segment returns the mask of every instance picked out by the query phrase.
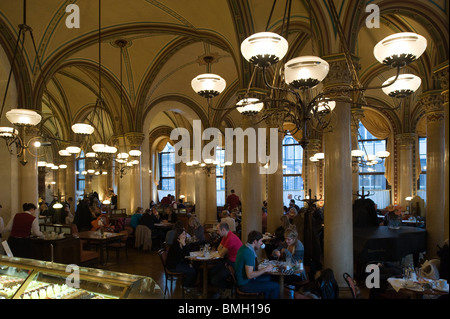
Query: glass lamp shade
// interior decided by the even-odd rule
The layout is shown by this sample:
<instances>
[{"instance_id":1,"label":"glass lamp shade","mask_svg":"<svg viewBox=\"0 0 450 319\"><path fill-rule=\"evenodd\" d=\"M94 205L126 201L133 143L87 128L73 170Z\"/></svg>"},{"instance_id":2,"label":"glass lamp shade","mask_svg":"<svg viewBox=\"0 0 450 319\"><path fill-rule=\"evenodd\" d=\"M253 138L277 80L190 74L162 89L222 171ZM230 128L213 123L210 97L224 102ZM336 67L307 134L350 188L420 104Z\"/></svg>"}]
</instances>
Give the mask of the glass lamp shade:
<instances>
[{"instance_id":1,"label":"glass lamp shade","mask_svg":"<svg viewBox=\"0 0 450 319\"><path fill-rule=\"evenodd\" d=\"M89 174L94 174L95 172L95 170L93 169L88 169L87 172Z\"/></svg>"},{"instance_id":2,"label":"glass lamp shade","mask_svg":"<svg viewBox=\"0 0 450 319\"><path fill-rule=\"evenodd\" d=\"M141 151L139 150L130 150L129 153L130 156L141 156Z\"/></svg>"},{"instance_id":3,"label":"glass lamp shade","mask_svg":"<svg viewBox=\"0 0 450 319\"><path fill-rule=\"evenodd\" d=\"M390 154L390 152L386 151L380 151L376 153L376 156L380 158L387 158Z\"/></svg>"},{"instance_id":4,"label":"glass lamp shade","mask_svg":"<svg viewBox=\"0 0 450 319\"><path fill-rule=\"evenodd\" d=\"M363 157L364 153L364 151L358 149L356 150L352 150L351 152L351 156L354 157Z\"/></svg>"},{"instance_id":5,"label":"glass lamp shade","mask_svg":"<svg viewBox=\"0 0 450 319\"><path fill-rule=\"evenodd\" d=\"M48 164L44 161L38 161L37 166L40 167L46 167L46 164Z\"/></svg>"},{"instance_id":6,"label":"glass lamp shade","mask_svg":"<svg viewBox=\"0 0 450 319\"><path fill-rule=\"evenodd\" d=\"M299 57L289 60L285 65L285 83L297 89L302 88L311 88L315 86L321 82L327 75L329 71L329 64L324 60L318 57L312 56L302 56L304 57Z\"/></svg>"},{"instance_id":7,"label":"glass lamp shade","mask_svg":"<svg viewBox=\"0 0 450 319\"><path fill-rule=\"evenodd\" d=\"M409 32L404 32L391 35L385 38L375 45L373 53L376 59L381 63L386 65L390 65L394 67L407 65L420 57L424 52L427 46L427 41L423 36Z\"/></svg>"},{"instance_id":8,"label":"glass lamp shade","mask_svg":"<svg viewBox=\"0 0 450 319\"><path fill-rule=\"evenodd\" d=\"M288 50L288 43L286 39L276 33L266 32L261 32L252 35L244 40L241 45L241 52L243 56L247 61L260 67L266 67L276 63L284 57Z\"/></svg>"},{"instance_id":9,"label":"glass lamp shade","mask_svg":"<svg viewBox=\"0 0 450 319\"><path fill-rule=\"evenodd\" d=\"M312 114L313 112L320 113L328 113L334 110L335 106L336 106L336 102L331 100L325 99L323 100L318 102L316 106L311 110Z\"/></svg>"},{"instance_id":10,"label":"glass lamp shade","mask_svg":"<svg viewBox=\"0 0 450 319\"><path fill-rule=\"evenodd\" d=\"M32 110L26 109L11 109L10 111L6 112L6 116L7 118L12 124L20 126L34 126L40 123L41 119L41 115L40 115L36 112Z\"/></svg>"},{"instance_id":11,"label":"glass lamp shade","mask_svg":"<svg viewBox=\"0 0 450 319\"><path fill-rule=\"evenodd\" d=\"M105 153L113 154L117 152L117 148L112 146L108 146L108 144L104 150Z\"/></svg>"},{"instance_id":12,"label":"glass lamp shade","mask_svg":"<svg viewBox=\"0 0 450 319\"><path fill-rule=\"evenodd\" d=\"M313 156L317 159L320 160L324 159L324 153L317 153Z\"/></svg>"},{"instance_id":13,"label":"glass lamp shade","mask_svg":"<svg viewBox=\"0 0 450 319\"><path fill-rule=\"evenodd\" d=\"M60 163L59 168L63 169L67 168L67 165L65 164L61 164Z\"/></svg>"},{"instance_id":14,"label":"glass lamp shade","mask_svg":"<svg viewBox=\"0 0 450 319\"><path fill-rule=\"evenodd\" d=\"M89 158L93 158L97 156L98 155L94 152L87 152L85 155L85 157Z\"/></svg>"},{"instance_id":15,"label":"glass lamp shade","mask_svg":"<svg viewBox=\"0 0 450 319\"><path fill-rule=\"evenodd\" d=\"M51 168L55 165L52 163L46 163L46 165L44 165L48 168Z\"/></svg>"},{"instance_id":16,"label":"glass lamp shade","mask_svg":"<svg viewBox=\"0 0 450 319\"><path fill-rule=\"evenodd\" d=\"M11 127L0 127L0 137L7 138L11 138L18 134L18 131L15 129Z\"/></svg>"},{"instance_id":17,"label":"glass lamp shade","mask_svg":"<svg viewBox=\"0 0 450 319\"><path fill-rule=\"evenodd\" d=\"M81 148L77 146L70 146L65 149L71 154L76 154L80 152L81 150Z\"/></svg>"},{"instance_id":18,"label":"glass lamp shade","mask_svg":"<svg viewBox=\"0 0 450 319\"><path fill-rule=\"evenodd\" d=\"M226 85L226 81L220 76L215 74L206 73L197 76L191 81L191 85L194 91L201 96L207 98L211 98L216 96L220 94L225 89Z\"/></svg>"},{"instance_id":19,"label":"glass lamp shade","mask_svg":"<svg viewBox=\"0 0 450 319\"><path fill-rule=\"evenodd\" d=\"M59 209L63 207L64 206L60 203L59 202L55 203L52 207L56 209Z\"/></svg>"},{"instance_id":20,"label":"glass lamp shade","mask_svg":"<svg viewBox=\"0 0 450 319\"><path fill-rule=\"evenodd\" d=\"M117 156L117 158L123 160L123 159L127 159L129 156L129 154L127 153L118 153Z\"/></svg>"},{"instance_id":21,"label":"glass lamp shade","mask_svg":"<svg viewBox=\"0 0 450 319\"><path fill-rule=\"evenodd\" d=\"M69 156L72 154L66 149L62 150L59 150L58 153L60 156Z\"/></svg>"},{"instance_id":22,"label":"glass lamp shade","mask_svg":"<svg viewBox=\"0 0 450 319\"><path fill-rule=\"evenodd\" d=\"M240 113L245 114L256 114L261 111L261 110L264 106L264 103L259 101L259 99L255 98L245 98L241 100L236 104L238 106L237 109Z\"/></svg>"},{"instance_id":23,"label":"glass lamp shade","mask_svg":"<svg viewBox=\"0 0 450 319\"><path fill-rule=\"evenodd\" d=\"M91 146L93 147L91 148L95 151L94 152L100 153L104 153L106 151L104 151L107 146L106 144L95 144Z\"/></svg>"},{"instance_id":24,"label":"glass lamp shade","mask_svg":"<svg viewBox=\"0 0 450 319\"><path fill-rule=\"evenodd\" d=\"M401 74L395 82L391 85L382 88L383 92L387 95L391 97L398 98L402 98L407 96L413 93L420 87L421 83L421 79L415 75L409 74ZM395 75L384 82L383 86L388 84L394 80Z\"/></svg>"},{"instance_id":25,"label":"glass lamp shade","mask_svg":"<svg viewBox=\"0 0 450 319\"><path fill-rule=\"evenodd\" d=\"M92 134L94 131L94 127L91 126L91 125L83 123L77 123L73 125L72 126L72 131L77 134L81 134L88 135Z\"/></svg>"},{"instance_id":26,"label":"glass lamp shade","mask_svg":"<svg viewBox=\"0 0 450 319\"><path fill-rule=\"evenodd\" d=\"M316 157L312 156L308 159L310 159L310 161L314 162L318 162L319 161Z\"/></svg>"}]
</instances>

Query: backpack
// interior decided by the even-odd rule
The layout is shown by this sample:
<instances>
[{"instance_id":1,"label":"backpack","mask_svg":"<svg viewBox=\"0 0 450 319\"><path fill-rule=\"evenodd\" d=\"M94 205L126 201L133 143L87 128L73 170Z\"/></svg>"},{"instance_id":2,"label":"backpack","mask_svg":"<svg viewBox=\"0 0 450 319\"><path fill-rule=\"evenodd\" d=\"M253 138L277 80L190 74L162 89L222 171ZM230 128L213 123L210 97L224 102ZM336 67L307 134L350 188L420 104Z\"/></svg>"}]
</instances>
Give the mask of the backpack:
<instances>
[{"instance_id":1,"label":"backpack","mask_svg":"<svg viewBox=\"0 0 450 319\"><path fill-rule=\"evenodd\" d=\"M339 289L336 280L335 280L333 271L330 269L326 269L321 272L321 274L317 280L317 287L316 292L321 298L322 299L338 299L339 295Z\"/></svg>"}]
</instances>

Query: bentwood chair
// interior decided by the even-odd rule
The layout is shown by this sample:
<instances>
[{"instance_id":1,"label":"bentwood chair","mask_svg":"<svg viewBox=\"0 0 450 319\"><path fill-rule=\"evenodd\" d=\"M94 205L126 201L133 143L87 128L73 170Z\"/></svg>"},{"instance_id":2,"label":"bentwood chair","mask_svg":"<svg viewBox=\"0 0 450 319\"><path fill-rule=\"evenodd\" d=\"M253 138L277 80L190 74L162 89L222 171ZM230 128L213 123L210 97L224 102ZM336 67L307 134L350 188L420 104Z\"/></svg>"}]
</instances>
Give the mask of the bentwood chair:
<instances>
[{"instance_id":1,"label":"bentwood chair","mask_svg":"<svg viewBox=\"0 0 450 319\"><path fill-rule=\"evenodd\" d=\"M164 293L166 294L167 291L169 291L168 285L168 281L170 281L170 292L172 295L173 289L173 281L177 279L179 279L182 292L182 298L184 299L183 277L184 277L183 273L175 272L170 271L167 267L166 264L167 257L168 251L163 248L158 251L158 252L165 273L165 288Z\"/></svg>"},{"instance_id":2,"label":"bentwood chair","mask_svg":"<svg viewBox=\"0 0 450 319\"><path fill-rule=\"evenodd\" d=\"M250 293L248 292L244 292L240 290L236 280L235 275L234 269L232 265L227 264L227 267L231 274L233 285L232 291L232 295L235 299L240 297L245 298L251 298L253 297L259 299L263 299L264 297L263 293L261 292Z\"/></svg>"},{"instance_id":3,"label":"bentwood chair","mask_svg":"<svg viewBox=\"0 0 450 319\"><path fill-rule=\"evenodd\" d=\"M348 273L344 273L343 276L343 277L347 284L350 290L352 297L352 299L357 299L357 294L356 287L355 283L353 279Z\"/></svg>"}]
</instances>

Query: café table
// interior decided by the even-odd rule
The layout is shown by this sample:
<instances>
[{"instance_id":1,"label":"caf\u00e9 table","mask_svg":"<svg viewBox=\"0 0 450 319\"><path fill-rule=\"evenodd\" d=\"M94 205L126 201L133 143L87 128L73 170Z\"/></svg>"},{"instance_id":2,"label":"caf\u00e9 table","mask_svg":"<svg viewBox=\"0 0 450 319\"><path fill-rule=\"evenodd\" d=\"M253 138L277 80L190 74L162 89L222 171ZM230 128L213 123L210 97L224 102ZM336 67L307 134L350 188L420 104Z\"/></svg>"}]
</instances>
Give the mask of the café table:
<instances>
[{"instance_id":1,"label":"caf\u00e9 table","mask_svg":"<svg viewBox=\"0 0 450 319\"><path fill-rule=\"evenodd\" d=\"M104 263L104 252L108 243L115 242L125 237L125 233L119 233L105 232L101 234L97 231L85 231L77 233L78 238L82 240L86 240L89 244L91 243L97 246L99 249L100 264L103 265Z\"/></svg>"},{"instance_id":2,"label":"caf\u00e9 table","mask_svg":"<svg viewBox=\"0 0 450 319\"><path fill-rule=\"evenodd\" d=\"M279 299L283 299L284 297L284 278L285 276L294 275L299 275L299 280L302 278L306 278L306 273L304 269L293 270L291 269L287 269L287 262L282 261L270 260L272 261L267 261L273 265L273 270L265 273L267 274L278 277L279 285ZM267 266L267 262L264 262L258 265L258 269L261 269L266 267Z\"/></svg>"},{"instance_id":3,"label":"caf\u00e9 table","mask_svg":"<svg viewBox=\"0 0 450 319\"><path fill-rule=\"evenodd\" d=\"M208 286L208 264L215 263L213 262L218 262L222 259L217 251L214 251L210 252L209 256L204 256L203 251L195 251L190 253L190 256L186 256L186 258L192 261L201 263L202 264L203 272L203 298L205 299L207 298Z\"/></svg>"},{"instance_id":4,"label":"caf\u00e9 table","mask_svg":"<svg viewBox=\"0 0 450 319\"><path fill-rule=\"evenodd\" d=\"M445 295L449 293L449 288L448 283L445 289L440 288L436 286L436 281L431 280L427 279L422 279L419 281L413 281L400 278L391 277L387 279L387 280L394 290L397 292L407 293L410 294L413 299L422 299L425 295L438 296Z\"/></svg>"}]
</instances>

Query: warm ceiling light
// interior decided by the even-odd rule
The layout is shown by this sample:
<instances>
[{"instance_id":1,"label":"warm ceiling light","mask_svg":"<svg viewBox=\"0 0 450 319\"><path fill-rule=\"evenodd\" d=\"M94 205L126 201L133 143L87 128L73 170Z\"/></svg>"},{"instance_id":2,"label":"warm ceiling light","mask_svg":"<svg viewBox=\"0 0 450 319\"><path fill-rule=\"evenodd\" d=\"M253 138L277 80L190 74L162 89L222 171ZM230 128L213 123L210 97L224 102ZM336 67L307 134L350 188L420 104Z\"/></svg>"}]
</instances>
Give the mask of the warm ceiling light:
<instances>
[{"instance_id":1,"label":"warm ceiling light","mask_svg":"<svg viewBox=\"0 0 450 319\"><path fill-rule=\"evenodd\" d=\"M72 126L72 131L77 134L89 135L93 133L94 131L94 127L88 124L82 123L77 123L73 125Z\"/></svg>"},{"instance_id":2,"label":"warm ceiling light","mask_svg":"<svg viewBox=\"0 0 450 319\"><path fill-rule=\"evenodd\" d=\"M98 155L94 152L87 152L85 155L85 157L89 158L93 158L97 156Z\"/></svg>"},{"instance_id":3,"label":"warm ceiling light","mask_svg":"<svg viewBox=\"0 0 450 319\"><path fill-rule=\"evenodd\" d=\"M423 36L409 32L403 32L401 33L397 33L389 36L380 41L374 48L374 56L380 63L396 67L397 66L403 66L408 64L419 58L424 52L427 46L427 41Z\"/></svg>"},{"instance_id":4,"label":"warm ceiling light","mask_svg":"<svg viewBox=\"0 0 450 319\"><path fill-rule=\"evenodd\" d=\"M327 75L329 70L329 64L324 60L318 57L312 56L301 56L288 61L285 65L285 83L297 89L302 88L310 88L315 86L321 82Z\"/></svg>"},{"instance_id":5,"label":"warm ceiling light","mask_svg":"<svg viewBox=\"0 0 450 319\"><path fill-rule=\"evenodd\" d=\"M318 102L316 106L311 110L312 114L313 112L320 113L324 113L333 111L336 105L336 102L332 100L326 99L321 100L323 101Z\"/></svg>"},{"instance_id":6,"label":"warm ceiling light","mask_svg":"<svg viewBox=\"0 0 450 319\"><path fill-rule=\"evenodd\" d=\"M207 73L205 74L201 74L196 77L191 81L191 85L194 91L198 94L203 97L210 98L214 97L220 94L224 90L226 86L226 82L223 78L218 75L214 74Z\"/></svg>"},{"instance_id":7,"label":"warm ceiling light","mask_svg":"<svg viewBox=\"0 0 450 319\"><path fill-rule=\"evenodd\" d=\"M71 154L68 150L64 149L65 150L59 150L58 153L60 156L70 156Z\"/></svg>"},{"instance_id":8,"label":"warm ceiling light","mask_svg":"<svg viewBox=\"0 0 450 319\"><path fill-rule=\"evenodd\" d=\"M66 151L67 151L72 154L76 154L80 152L81 150L81 148L77 146L68 146L67 148L66 146Z\"/></svg>"},{"instance_id":9,"label":"warm ceiling light","mask_svg":"<svg viewBox=\"0 0 450 319\"><path fill-rule=\"evenodd\" d=\"M421 83L421 79L417 76L410 74L401 74L395 82L391 85L382 88L383 92L387 95L391 97L398 98L402 98L407 96L415 92L420 87ZM384 82L383 85L384 86L391 82L395 79L395 75Z\"/></svg>"},{"instance_id":10,"label":"warm ceiling light","mask_svg":"<svg viewBox=\"0 0 450 319\"><path fill-rule=\"evenodd\" d=\"M12 124L17 125L23 125L27 126L29 125L33 126L39 124L40 121L41 123L41 117L36 111L25 109L13 109L7 112L6 113L6 117Z\"/></svg>"},{"instance_id":11,"label":"warm ceiling light","mask_svg":"<svg viewBox=\"0 0 450 319\"><path fill-rule=\"evenodd\" d=\"M313 156L317 159L320 160L324 159L324 153L317 153Z\"/></svg>"},{"instance_id":12,"label":"warm ceiling light","mask_svg":"<svg viewBox=\"0 0 450 319\"><path fill-rule=\"evenodd\" d=\"M130 150L129 153L130 156L141 156L141 151L139 150Z\"/></svg>"},{"instance_id":13,"label":"warm ceiling light","mask_svg":"<svg viewBox=\"0 0 450 319\"><path fill-rule=\"evenodd\" d=\"M13 136L18 134L18 131L15 129L11 127L0 127L0 137L9 138L13 137Z\"/></svg>"},{"instance_id":14,"label":"warm ceiling light","mask_svg":"<svg viewBox=\"0 0 450 319\"><path fill-rule=\"evenodd\" d=\"M288 43L286 39L276 33L266 32L261 32L252 35L244 40L241 45L241 52L244 58L249 62L257 65L260 67L266 67L276 63L284 57L288 49Z\"/></svg>"},{"instance_id":15,"label":"warm ceiling light","mask_svg":"<svg viewBox=\"0 0 450 319\"><path fill-rule=\"evenodd\" d=\"M119 153L118 155L117 153L117 158L120 159L126 159L130 156L129 155L128 153Z\"/></svg>"},{"instance_id":16,"label":"warm ceiling light","mask_svg":"<svg viewBox=\"0 0 450 319\"><path fill-rule=\"evenodd\" d=\"M362 157L364 155L364 151L360 150L356 149L358 150L352 150L351 152L351 156L354 157Z\"/></svg>"},{"instance_id":17,"label":"warm ceiling light","mask_svg":"<svg viewBox=\"0 0 450 319\"><path fill-rule=\"evenodd\" d=\"M60 163L59 168L63 169L67 168L67 165L65 164L61 164Z\"/></svg>"},{"instance_id":18,"label":"warm ceiling light","mask_svg":"<svg viewBox=\"0 0 450 319\"><path fill-rule=\"evenodd\" d=\"M38 161L37 166L40 167L46 167L46 164L48 164L44 161Z\"/></svg>"},{"instance_id":19,"label":"warm ceiling light","mask_svg":"<svg viewBox=\"0 0 450 319\"><path fill-rule=\"evenodd\" d=\"M96 144L92 145L92 150L93 148L94 152L100 153L104 152L104 149L108 146L105 144Z\"/></svg>"},{"instance_id":20,"label":"warm ceiling light","mask_svg":"<svg viewBox=\"0 0 450 319\"><path fill-rule=\"evenodd\" d=\"M254 98L244 98L237 103L237 109L240 113L245 114L255 114L259 112L264 107L264 103L259 100L260 99Z\"/></svg>"},{"instance_id":21,"label":"warm ceiling light","mask_svg":"<svg viewBox=\"0 0 450 319\"><path fill-rule=\"evenodd\" d=\"M386 151L380 151L376 153L376 156L380 158L387 158L390 154L390 152Z\"/></svg>"}]
</instances>

